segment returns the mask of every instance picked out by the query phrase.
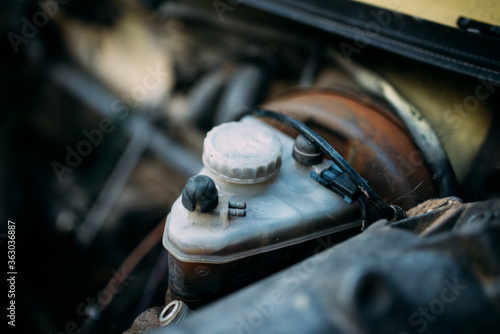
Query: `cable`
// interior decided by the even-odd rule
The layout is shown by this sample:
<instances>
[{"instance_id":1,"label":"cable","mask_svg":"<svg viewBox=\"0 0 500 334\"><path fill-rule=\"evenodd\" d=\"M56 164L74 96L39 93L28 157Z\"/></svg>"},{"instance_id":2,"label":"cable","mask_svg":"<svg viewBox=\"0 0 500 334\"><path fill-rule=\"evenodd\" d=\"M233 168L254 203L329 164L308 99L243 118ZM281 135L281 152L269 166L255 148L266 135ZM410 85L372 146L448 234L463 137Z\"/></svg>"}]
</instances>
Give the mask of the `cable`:
<instances>
[{"instance_id":1,"label":"cable","mask_svg":"<svg viewBox=\"0 0 500 334\"><path fill-rule=\"evenodd\" d=\"M371 222L377 219L384 218L391 220L398 220L405 217L405 213L400 207L393 205L389 205L384 202L358 173L352 168L338 152L319 135L303 123L284 114L260 108L249 108L243 113L272 119L291 127L299 132L312 142L336 164L348 177L352 182L362 193L363 201L358 196L358 202L361 206L363 217L363 226L367 222ZM372 215L369 206L372 206L376 211L376 217L371 217Z\"/></svg>"}]
</instances>

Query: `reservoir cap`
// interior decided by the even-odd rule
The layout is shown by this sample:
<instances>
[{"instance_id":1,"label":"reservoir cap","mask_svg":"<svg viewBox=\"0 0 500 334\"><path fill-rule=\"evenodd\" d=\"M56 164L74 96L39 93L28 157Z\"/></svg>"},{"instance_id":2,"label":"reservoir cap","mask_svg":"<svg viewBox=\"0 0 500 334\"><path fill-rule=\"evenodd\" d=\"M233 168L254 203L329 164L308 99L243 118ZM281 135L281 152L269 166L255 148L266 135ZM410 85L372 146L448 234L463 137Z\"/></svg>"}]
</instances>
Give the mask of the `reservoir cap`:
<instances>
[{"instance_id":1,"label":"reservoir cap","mask_svg":"<svg viewBox=\"0 0 500 334\"><path fill-rule=\"evenodd\" d=\"M249 184L262 182L270 179L278 173L281 165L282 145L279 138L269 129L263 125L247 122L231 122L214 127L207 135L204 141L203 160L204 166L217 176L229 182L244 184Z\"/></svg>"}]
</instances>

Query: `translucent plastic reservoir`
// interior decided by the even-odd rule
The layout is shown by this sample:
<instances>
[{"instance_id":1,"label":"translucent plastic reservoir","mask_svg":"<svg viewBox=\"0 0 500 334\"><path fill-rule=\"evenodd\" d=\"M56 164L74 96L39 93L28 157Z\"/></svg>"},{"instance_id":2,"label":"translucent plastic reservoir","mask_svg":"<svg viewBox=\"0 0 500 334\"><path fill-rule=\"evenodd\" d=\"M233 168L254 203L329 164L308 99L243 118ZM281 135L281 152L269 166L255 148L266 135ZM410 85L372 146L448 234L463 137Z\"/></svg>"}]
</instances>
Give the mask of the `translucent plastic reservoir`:
<instances>
[{"instance_id":1,"label":"translucent plastic reservoir","mask_svg":"<svg viewBox=\"0 0 500 334\"><path fill-rule=\"evenodd\" d=\"M215 210L203 214L199 210L189 211L183 206L180 197L173 205L170 213L167 218L163 240L164 246L175 259L182 262L195 263L218 264L228 263L258 254L272 251L297 244L359 225L359 209L357 204L348 204L340 197L316 183L310 176L311 169L320 172L331 165L330 161L324 160L320 165L306 166L295 161L292 157L294 140L267 124L248 115L242 121L227 123L216 127L208 133L204 143L203 168L199 173L208 176L215 182L219 195L219 203Z\"/></svg>"}]
</instances>

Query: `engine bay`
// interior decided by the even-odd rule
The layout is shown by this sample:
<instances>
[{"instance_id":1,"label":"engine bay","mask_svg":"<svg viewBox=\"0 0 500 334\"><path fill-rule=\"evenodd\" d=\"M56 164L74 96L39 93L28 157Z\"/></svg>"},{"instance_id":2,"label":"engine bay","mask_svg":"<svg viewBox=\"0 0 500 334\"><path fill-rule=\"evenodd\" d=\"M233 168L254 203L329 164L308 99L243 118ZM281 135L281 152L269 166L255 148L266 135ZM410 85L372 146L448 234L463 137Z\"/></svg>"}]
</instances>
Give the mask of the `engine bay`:
<instances>
[{"instance_id":1,"label":"engine bay","mask_svg":"<svg viewBox=\"0 0 500 334\"><path fill-rule=\"evenodd\" d=\"M489 1L475 3L478 8L467 12L461 1L436 8L427 16L416 3L372 1L146 0L32 0L2 3L3 62L0 179L2 191L0 210L8 287L6 302L8 333L391 333L496 333L500 324L500 231L500 124L499 120L500 46L498 7Z\"/></svg>"}]
</instances>

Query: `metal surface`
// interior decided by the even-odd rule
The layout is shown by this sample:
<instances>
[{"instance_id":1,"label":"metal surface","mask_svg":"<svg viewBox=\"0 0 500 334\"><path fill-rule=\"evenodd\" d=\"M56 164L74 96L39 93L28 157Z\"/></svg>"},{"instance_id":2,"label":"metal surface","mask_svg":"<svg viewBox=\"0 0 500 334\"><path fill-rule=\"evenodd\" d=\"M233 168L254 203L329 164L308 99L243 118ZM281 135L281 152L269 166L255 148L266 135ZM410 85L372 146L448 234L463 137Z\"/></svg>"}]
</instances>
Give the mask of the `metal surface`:
<instances>
[{"instance_id":1,"label":"metal surface","mask_svg":"<svg viewBox=\"0 0 500 334\"><path fill-rule=\"evenodd\" d=\"M387 203L398 205L405 209L409 209L425 199L435 197L437 193L430 173L423 164L419 151L400 122L387 111L367 100L349 93L326 89L313 89L311 90L299 90L284 95L266 103L265 107L289 115L303 122L318 133L343 156L346 161L366 180L377 194ZM283 131L291 132L278 124L272 123Z\"/></svg>"},{"instance_id":2,"label":"metal surface","mask_svg":"<svg viewBox=\"0 0 500 334\"><path fill-rule=\"evenodd\" d=\"M192 312L188 306L183 302L178 300L174 300L167 305L162 311L159 318L161 326L169 326L184 321Z\"/></svg>"},{"instance_id":3,"label":"metal surface","mask_svg":"<svg viewBox=\"0 0 500 334\"><path fill-rule=\"evenodd\" d=\"M500 239L500 200L467 204L461 204L454 198L427 203L414 213L427 212L390 225L386 220L378 221L361 234L339 245L317 254L275 275L257 283L203 309L190 319L165 331L160 329L153 333L226 333L445 333L497 333L500 325ZM432 225L437 217L442 227L431 234L424 233L417 222L422 219Z\"/></svg>"},{"instance_id":4,"label":"metal surface","mask_svg":"<svg viewBox=\"0 0 500 334\"><path fill-rule=\"evenodd\" d=\"M231 121L240 113L242 108L249 106L257 105L262 99L269 84L269 72L264 66L250 63L241 66L234 71L228 81L222 94L215 116L215 124L220 124Z\"/></svg>"},{"instance_id":5,"label":"metal surface","mask_svg":"<svg viewBox=\"0 0 500 334\"><path fill-rule=\"evenodd\" d=\"M498 323L489 324L491 309L498 309L498 209L479 208L467 215L468 207L451 197L421 204L408 211L409 219L395 224L375 225L358 238L349 239L360 233L358 204L321 203L330 210L351 208L355 217L333 216L329 211L313 212L314 194L309 198L294 176L287 178L270 202L249 200L256 185L222 199L224 229L238 224L242 229L217 253L234 255L245 246L246 231L259 228L264 237L252 248L262 250L261 244L282 247L224 263L181 262L161 247L165 217L189 176L201 171L201 143L206 130L212 127L216 116L231 118L241 104L258 105L260 90L270 99L293 87L360 87L328 57L328 50L350 46L353 53L344 57L363 60L384 77L431 121L433 117L442 119L453 153L472 162L492 117L476 117L487 103L492 114L499 103L492 93L497 86L468 77L438 75L435 64L499 81L499 45L487 36L454 29L432 31L434 26L396 12L359 5L356 1L294 0L210 0L157 1L92 0L85 6L82 2L22 0L23 5L1 5L7 24L0 24L10 43L5 43L3 118L0 145L0 177L5 202L0 207L0 216L17 224L17 259L24 263L16 297L17 331L25 333L122 333L139 316L128 333L146 333L158 327L162 308L146 309L182 299L203 313L200 318L186 319L177 330L223 333L338 332L424 333L457 331L498 332ZM415 140L398 118L358 96L324 90L325 98L311 93L308 102L292 101L290 110L307 121L347 157L385 200L409 207L439 193L431 171L413 151ZM492 140L479 154L470 175L470 196L498 196L500 187L498 141ZM360 194L345 177L325 168L327 156L316 170L325 186L352 201ZM51 166L82 145L82 138L92 142L92 153L63 174ZM282 237L307 234L321 220L326 225L352 221L320 238L304 239L290 246ZM458 103L469 111L470 101L482 104L476 112L463 113L457 123L447 109ZM110 136L88 136L105 117L117 127ZM91 226L82 243L94 242L86 249L74 238L85 216L80 232ZM406 86L384 74L384 66L399 74ZM442 102L433 109L416 102L420 99ZM155 119L145 114L149 103L158 106ZM299 262L336 243L340 246L303 262ZM210 244L215 226L200 231ZM417 91L418 72L429 74L419 83L427 90ZM314 168L290 159L290 163L309 172ZM305 172L299 177L310 181L311 188L320 186ZM246 292L240 290L258 281L264 283ZM163 8L149 13L143 3ZM161 217L163 224L152 230Z\"/></svg>"},{"instance_id":6,"label":"metal surface","mask_svg":"<svg viewBox=\"0 0 500 334\"><path fill-rule=\"evenodd\" d=\"M145 286L141 297L137 305L134 317L137 317L141 312L149 307L155 295L158 291L162 280L168 276L168 252L164 249L162 249L160 255L156 261L152 271Z\"/></svg>"},{"instance_id":7,"label":"metal surface","mask_svg":"<svg viewBox=\"0 0 500 334\"><path fill-rule=\"evenodd\" d=\"M323 54L323 47L316 44L312 46L305 65L301 73L300 79L298 84L301 87L307 88L312 86L317 75L319 69Z\"/></svg>"},{"instance_id":8,"label":"metal surface","mask_svg":"<svg viewBox=\"0 0 500 334\"><path fill-rule=\"evenodd\" d=\"M83 222L78 228L76 237L81 246L88 247L104 224L135 166L136 166L145 150L149 149L166 164L184 175L192 175L198 172L202 166L199 159L192 154L190 150L169 138L151 124L148 117L152 112L145 112L146 116L139 113L132 115L126 114L123 120L117 115L113 108L115 97L99 84L87 75L73 68L63 65L57 65L50 68L49 73L52 79L96 110L100 115L111 118L118 122L121 120L125 129L131 137L130 141L92 206Z\"/></svg>"},{"instance_id":9,"label":"metal surface","mask_svg":"<svg viewBox=\"0 0 500 334\"><path fill-rule=\"evenodd\" d=\"M396 88L392 86L389 82L369 69L353 62L347 60L337 53L332 53L336 62L351 75L362 88L368 92L388 102L393 108L395 113L404 124L408 130L411 137L416 144L427 166L432 174L440 196L442 197L456 195L458 190L458 183L446 153L436 133L427 119L422 116L418 109L403 97Z\"/></svg>"},{"instance_id":10,"label":"metal surface","mask_svg":"<svg viewBox=\"0 0 500 334\"><path fill-rule=\"evenodd\" d=\"M355 0L390 10L395 10L412 16L457 28L457 19L461 16L469 16L475 19L492 24L500 25L500 7L498 1L494 0L441 0L437 2L433 0L407 1L366 0Z\"/></svg>"},{"instance_id":11,"label":"metal surface","mask_svg":"<svg viewBox=\"0 0 500 334\"><path fill-rule=\"evenodd\" d=\"M126 130L131 136L137 128L147 127L147 131L145 135L150 141L148 149L166 164L184 175L189 176L196 174L202 167L201 159L186 147L173 139L168 137L161 131L157 129L145 119L139 110L136 112L124 117L125 132ZM95 110L99 114L105 117L115 118L122 115L116 112L112 107L117 98L111 93L100 83L92 78L87 74L73 67L62 64L52 66L49 70L49 74L51 78L63 88L73 94Z\"/></svg>"},{"instance_id":12,"label":"metal surface","mask_svg":"<svg viewBox=\"0 0 500 334\"><path fill-rule=\"evenodd\" d=\"M146 333L156 328L160 327L160 322L159 318L163 308L161 307L154 307L149 309L148 309L141 313L134 321L130 329L124 332L123 334L141 334Z\"/></svg>"},{"instance_id":13,"label":"metal surface","mask_svg":"<svg viewBox=\"0 0 500 334\"><path fill-rule=\"evenodd\" d=\"M500 113L496 113L488 132L487 137L474 160L464 185L464 199L469 201L478 200L483 200L497 198L500 196L500 152L499 148L500 138Z\"/></svg>"},{"instance_id":14,"label":"metal surface","mask_svg":"<svg viewBox=\"0 0 500 334\"><path fill-rule=\"evenodd\" d=\"M337 46L341 49L347 58L355 57L368 47L376 47L406 57L470 76L500 82L500 62L496 56L500 51L500 44L498 40L490 37L474 34L413 17L353 1L338 1L310 0L306 2L297 0L241 0L244 4L303 24L333 34L325 43L338 42ZM334 40L335 36L342 36L348 40ZM399 1L392 1L391 4L397 5Z\"/></svg>"},{"instance_id":15,"label":"metal surface","mask_svg":"<svg viewBox=\"0 0 500 334\"><path fill-rule=\"evenodd\" d=\"M216 108L225 86L227 80L231 72L223 67L223 68L212 71L206 74L196 82L189 93L188 107L185 113L187 122L195 125L199 128L207 131L212 128L214 121L214 111Z\"/></svg>"},{"instance_id":16,"label":"metal surface","mask_svg":"<svg viewBox=\"0 0 500 334\"><path fill-rule=\"evenodd\" d=\"M110 214L115 204L129 179L130 176L148 145L150 138L146 135L147 131L145 127L146 123L143 123L141 128L137 129L133 134L126 148L119 159L111 174L107 180L84 220L78 228L76 232L76 238L79 243L85 247L89 247Z\"/></svg>"}]
</instances>

